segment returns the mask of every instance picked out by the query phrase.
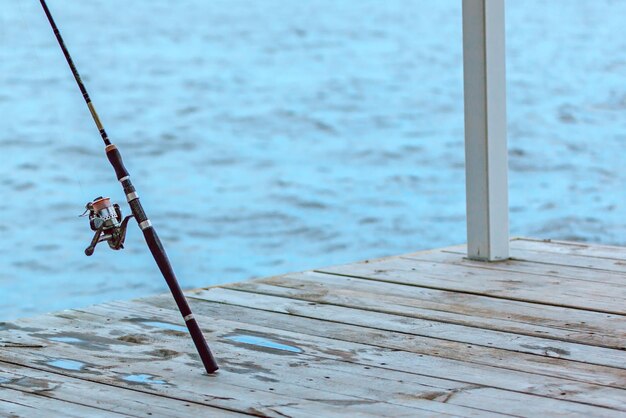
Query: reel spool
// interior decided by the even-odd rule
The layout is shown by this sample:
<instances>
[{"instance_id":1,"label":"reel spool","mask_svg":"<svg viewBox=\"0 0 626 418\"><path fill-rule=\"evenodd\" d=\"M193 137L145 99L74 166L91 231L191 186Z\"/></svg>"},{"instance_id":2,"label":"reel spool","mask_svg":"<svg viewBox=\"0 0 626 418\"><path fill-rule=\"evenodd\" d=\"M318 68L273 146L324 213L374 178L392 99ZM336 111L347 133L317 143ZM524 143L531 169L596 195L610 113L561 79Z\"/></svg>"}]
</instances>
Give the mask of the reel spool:
<instances>
[{"instance_id":1,"label":"reel spool","mask_svg":"<svg viewBox=\"0 0 626 418\"><path fill-rule=\"evenodd\" d=\"M85 249L85 253L88 257L92 255L97 244L101 242L106 241L111 249L118 250L123 248L128 222L134 215L130 215L122 219L121 207L117 204L111 204L110 198L100 196L85 205L86 209L82 216L88 215L91 230L96 232L89 246Z\"/></svg>"}]
</instances>

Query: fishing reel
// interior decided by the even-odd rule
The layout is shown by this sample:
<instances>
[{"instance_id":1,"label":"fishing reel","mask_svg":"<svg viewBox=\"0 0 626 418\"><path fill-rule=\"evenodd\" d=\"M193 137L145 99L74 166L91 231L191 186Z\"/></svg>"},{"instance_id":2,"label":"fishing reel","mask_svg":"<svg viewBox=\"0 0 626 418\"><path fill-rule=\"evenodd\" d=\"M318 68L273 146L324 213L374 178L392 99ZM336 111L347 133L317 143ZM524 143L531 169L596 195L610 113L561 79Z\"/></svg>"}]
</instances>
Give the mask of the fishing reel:
<instances>
[{"instance_id":1,"label":"fishing reel","mask_svg":"<svg viewBox=\"0 0 626 418\"><path fill-rule=\"evenodd\" d=\"M119 250L123 248L128 222L134 215L129 215L122 219L121 207L117 204L111 204L110 199L101 196L86 204L86 209L82 216L88 216L91 230L96 232L90 244L85 250L87 257L92 255L97 244L101 242L106 241L111 249L115 250Z\"/></svg>"}]
</instances>

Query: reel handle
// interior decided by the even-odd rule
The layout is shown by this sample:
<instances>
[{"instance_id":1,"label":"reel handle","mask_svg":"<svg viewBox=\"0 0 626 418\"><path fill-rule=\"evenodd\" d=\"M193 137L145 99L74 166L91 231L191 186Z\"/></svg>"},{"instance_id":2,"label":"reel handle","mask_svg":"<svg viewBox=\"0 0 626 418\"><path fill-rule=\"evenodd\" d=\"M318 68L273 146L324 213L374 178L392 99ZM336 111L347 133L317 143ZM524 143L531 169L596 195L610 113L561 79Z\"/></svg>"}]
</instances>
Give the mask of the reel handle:
<instances>
[{"instance_id":1,"label":"reel handle","mask_svg":"<svg viewBox=\"0 0 626 418\"><path fill-rule=\"evenodd\" d=\"M164 250L161 242L154 228L150 227L143 230L144 237L149 248L156 262L168 285L188 329L203 364L207 373L211 374L219 369L216 361L204 337L201 329L193 314L185 296L177 280L167 255Z\"/></svg>"},{"instance_id":2,"label":"reel handle","mask_svg":"<svg viewBox=\"0 0 626 418\"><path fill-rule=\"evenodd\" d=\"M90 244L84 251L86 256L90 256L94 253L96 245L100 242L100 238L103 230L104 225L103 224L101 225L96 230L94 236Z\"/></svg>"}]
</instances>

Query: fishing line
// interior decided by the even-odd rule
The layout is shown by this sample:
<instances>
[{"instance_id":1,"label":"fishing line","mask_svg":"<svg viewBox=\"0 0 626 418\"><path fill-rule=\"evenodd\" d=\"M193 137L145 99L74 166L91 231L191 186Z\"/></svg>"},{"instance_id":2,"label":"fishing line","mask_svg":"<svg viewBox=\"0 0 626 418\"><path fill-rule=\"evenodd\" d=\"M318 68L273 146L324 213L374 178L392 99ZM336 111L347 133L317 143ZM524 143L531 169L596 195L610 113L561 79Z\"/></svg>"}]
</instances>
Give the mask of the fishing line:
<instances>
[{"instance_id":1,"label":"fishing line","mask_svg":"<svg viewBox=\"0 0 626 418\"><path fill-rule=\"evenodd\" d=\"M38 51L38 37L33 36L32 18L27 18L33 16L34 4L32 9L25 13L23 1L16 1L17 9L20 15L20 34L25 36L20 36L24 41L22 50L29 51L34 51L28 57L31 62L30 68L35 70L35 74L40 76L39 82L44 82L46 77L42 74L46 66L42 64L42 60ZM88 194L80 176L75 173L69 180L75 184L78 184L80 195L84 196ZM66 146L71 145L70 140L70 136L61 135L54 138L54 142L58 145L60 143ZM55 189L55 192L62 194L66 199L70 197L74 198L73 194L69 192L67 187ZM2 27L0 27L0 36L2 33ZM66 187L69 182L65 181ZM78 174L82 173L79 169ZM31 3L28 3L30 8ZM0 9L5 11L5 8Z\"/></svg>"}]
</instances>

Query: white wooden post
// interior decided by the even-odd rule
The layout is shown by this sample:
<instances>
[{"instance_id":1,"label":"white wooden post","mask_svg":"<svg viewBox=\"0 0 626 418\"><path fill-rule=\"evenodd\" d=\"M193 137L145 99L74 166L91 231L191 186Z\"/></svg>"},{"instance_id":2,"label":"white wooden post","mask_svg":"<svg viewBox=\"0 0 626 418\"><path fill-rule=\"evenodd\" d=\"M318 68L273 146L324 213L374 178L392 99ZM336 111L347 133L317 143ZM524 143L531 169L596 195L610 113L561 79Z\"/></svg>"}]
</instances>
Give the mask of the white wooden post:
<instances>
[{"instance_id":1,"label":"white wooden post","mask_svg":"<svg viewBox=\"0 0 626 418\"><path fill-rule=\"evenodd\" d=\"M508 184L507 173L508 163L506 133L505 46L504 0L463 0L463 37L465 125L466 183L468 258L489 261L507 259L509 255L508 207Z\"/></svg>"}]
</instances>

